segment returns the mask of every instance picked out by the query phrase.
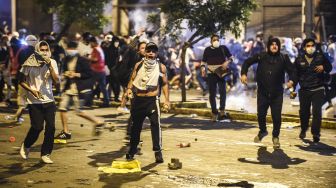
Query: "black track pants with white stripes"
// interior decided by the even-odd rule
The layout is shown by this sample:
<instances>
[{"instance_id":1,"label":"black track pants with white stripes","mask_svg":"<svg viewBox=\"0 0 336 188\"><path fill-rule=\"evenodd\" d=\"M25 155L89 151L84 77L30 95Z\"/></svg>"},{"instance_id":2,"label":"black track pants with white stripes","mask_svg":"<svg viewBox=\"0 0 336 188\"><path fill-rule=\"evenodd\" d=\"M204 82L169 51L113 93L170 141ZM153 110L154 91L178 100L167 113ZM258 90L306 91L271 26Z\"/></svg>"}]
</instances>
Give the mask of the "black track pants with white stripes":
<instances>
[{"instance_id":1,"label":"black track pants with white stripes","mask_svg":"<svg viewBox=\"0 0 336 188\"><path fill-rule=\"evenodd\" d=\"M146 117L148 117L150 121L151 127L151 131L153 147L153 151L161 151L162 145L162 139L160 123L160 112L159 101L158 97L141 97L137 96L133 99L132 104L131 111L131 115L133 123L131 129L130 148L128 153L132 155L136 154L137 152L137 147L139 143L140 139L141 130L142 130L143 123Z\"/></svg>"}]
</instances>

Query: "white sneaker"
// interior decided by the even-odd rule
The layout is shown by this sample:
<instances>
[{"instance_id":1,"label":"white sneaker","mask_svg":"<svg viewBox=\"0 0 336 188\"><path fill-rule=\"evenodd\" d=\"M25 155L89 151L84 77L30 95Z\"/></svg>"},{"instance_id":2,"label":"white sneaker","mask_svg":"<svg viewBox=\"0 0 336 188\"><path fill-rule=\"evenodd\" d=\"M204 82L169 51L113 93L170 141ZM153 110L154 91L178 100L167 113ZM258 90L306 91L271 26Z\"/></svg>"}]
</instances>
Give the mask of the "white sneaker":
<instances>
[{"instance_id":1,"label":"white sneaker","mask_svg":"<svg viewBox=\"0 0 336 188\"><path fill-rule=\"evenodd\" d=\"M24 122L24 118L21 117L17 119L17 123L20 124L22 124Z\"/></svg>"},{"instance_id":2,"label":"white sneaker","mask_svg":"<svg viewBox=\"0 0 336 188\"><path fill-rule=\"evenodd\" d=\"M50 159L50 155L48 154L43 156L42 155L41 159L44 163L48 164L52 164L54 162Z\"/></svg>"},{"instance_id":3,"label":"white sneaker","mask_svg":"<svg viewBox=\"0 0 336 188\"><path fill-rule=\"evenodd\" d=\"M24 147L24 143L22 143L20 150L20 154L23 159L28 159L29 150L31 149L27 148Z\"/></svg>"},{"instance_id":4,"label":"white sneaker","mask_svg":"<svg viewBox=\"0 0 336 188\"><path fill-rule=\"evenodd\" d=\"M118 107L117 110L118 111L122 113L130 113L129 109L126 107Z\"/></svg>"}]
</instances>

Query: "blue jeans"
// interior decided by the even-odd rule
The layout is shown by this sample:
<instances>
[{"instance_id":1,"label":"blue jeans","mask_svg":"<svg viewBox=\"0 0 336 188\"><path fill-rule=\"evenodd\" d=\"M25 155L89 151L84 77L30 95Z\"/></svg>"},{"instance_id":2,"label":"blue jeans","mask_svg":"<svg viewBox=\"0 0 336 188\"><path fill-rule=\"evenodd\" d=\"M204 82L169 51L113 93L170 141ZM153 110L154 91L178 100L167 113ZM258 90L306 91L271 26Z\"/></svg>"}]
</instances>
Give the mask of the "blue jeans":
<instances>
[{"instance_id":1,"label":"blue jeans","mask_svg":"<svg viewBox=\"0 0 336 188\"><path fill-rule=\"evenodd\" d=\"M208 88L205 78L204 79L201 75L200 67L199 69L196 69L196 77L199 84L203 91L207 91L208 89Z\"/></svg>"},{"instance_id":2,"label":"blue jeans","mask_svg":"<svg viewBox=\"0 0 336 188\"><path fill-rule=\"evenodd\" d=\"M208 73L208 81L209 95L209 99L213 115L214 114L218 114L217 105L216 107L216 102L217 84L218 86L220 97L220 106L219 108L222 112L222 110L225 110L226 98L226 83L225 78L221 78L215 74L214 73L210 73L209 75Z\"/></svg>"},{"instance_id":3,"label":"blue jeans","mask_svg":"<svg viewBox=\"0 0 336 188\"><path fill-rule=\"evenodd\" d=\"M100 90L103 94L103 101L104 105L108 105L109 103L109 97L108 92L106 87L107 85L106 80L106 76L104 72L95 72L94 71L93 76L94 81L98 83L98 86ZM92 94L91 99L93 99L93 95L95 94Z\"/></svg>"}]
</instances>

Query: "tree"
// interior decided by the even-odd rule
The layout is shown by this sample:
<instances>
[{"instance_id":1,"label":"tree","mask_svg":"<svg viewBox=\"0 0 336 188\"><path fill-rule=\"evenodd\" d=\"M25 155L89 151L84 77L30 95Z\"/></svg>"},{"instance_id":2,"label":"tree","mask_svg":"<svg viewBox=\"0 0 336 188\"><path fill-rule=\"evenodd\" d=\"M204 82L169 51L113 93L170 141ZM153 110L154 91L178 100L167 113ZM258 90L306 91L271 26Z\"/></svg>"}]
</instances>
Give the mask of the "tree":
<instances>
[{"instance_id":1,"label":"tree","mask_svg":"<svg viewBox=\"0 0 336 188\"><path fill-rule=\"evenodd\" d=\"M73 23L78 23L79 25L94 31L101 31L102 27L107 21L105 17L104 18L103 13L104 5L110 0L49 0L35 0L41 7L43 11L49 14L57 14L60 21L62 25L62 28L56 39L58 42L61 37L65 35L68 31Z\"/></svg>"},{"instance_id":2,"label":"tree","mask_svg":"<svg viewBox=\"0 0 336 188\"><path fill-rule=\"evenodd\" d=\"M223 35L227 32L232 32L236 37L240 35L241 31L241 25L245 25L248 21L249 16L256 7L257 6L255 0L165 0L161 6L161 11L166 15L166 25L162 29L164 33L168 33L172 35L178 35L179 31L188 29L194 32L184 43L182 47L182 52L181 56L182 60L181 68L182 96L182 102L186 102L185 77L185 57L187 48L195 44L199 41L215 33ZM147 19L156 21L155 16L152 15ZM183 22L187 23L188 28L183 28L182 24Z\"/></svg>"}]
</instances>

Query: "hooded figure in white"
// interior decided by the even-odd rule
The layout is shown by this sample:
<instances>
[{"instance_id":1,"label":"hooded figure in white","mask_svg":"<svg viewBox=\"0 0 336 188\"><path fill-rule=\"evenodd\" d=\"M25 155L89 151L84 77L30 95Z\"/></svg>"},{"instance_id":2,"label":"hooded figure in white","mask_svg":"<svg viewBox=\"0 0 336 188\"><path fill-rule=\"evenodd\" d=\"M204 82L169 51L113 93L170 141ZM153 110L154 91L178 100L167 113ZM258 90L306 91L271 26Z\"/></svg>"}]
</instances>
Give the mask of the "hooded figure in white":
<instances>
[{"instance_id":1,"label":"hooded figure in white","mask_svg":"<svg viewBox=\"0 0 336 188\"><path fill-rule=\"evenodd\" d=\"M26 76L26 81L32 90L39 91L42 97L37 98L30 92L28 92L28 96L27 100L28 104L37 104L53 102L54 100L52 89L52 77L49 68L51 65L53 69L58 77L59 74L56 61L50 58L51 56L51 52L48 43L45 41L41 41L35 45L35 51L24 63L20 71ZM48 46L48 51L40 51L40 47L43 42L43 46ZM48 65L47 61L50 61L49 65Z\"/></svg>"}]
</instances>

